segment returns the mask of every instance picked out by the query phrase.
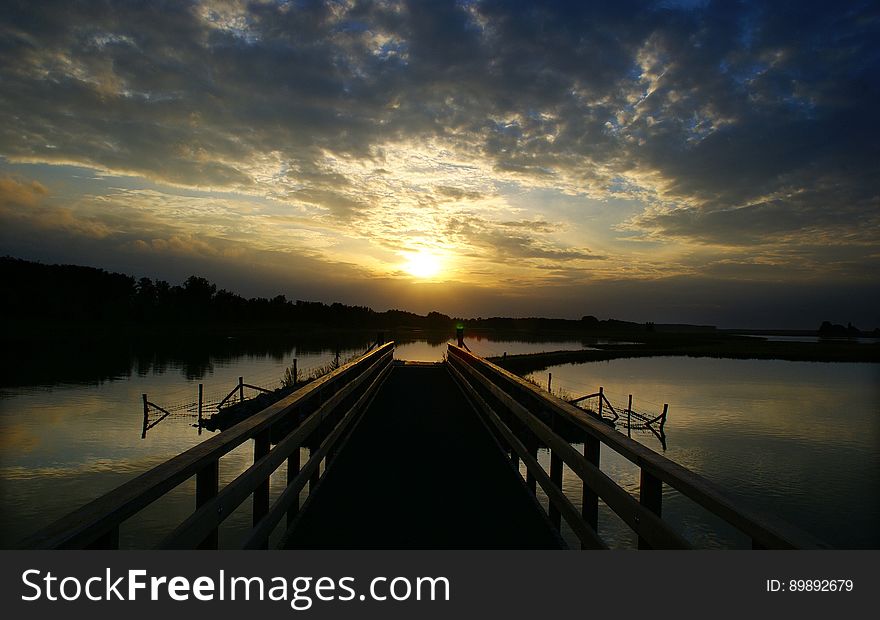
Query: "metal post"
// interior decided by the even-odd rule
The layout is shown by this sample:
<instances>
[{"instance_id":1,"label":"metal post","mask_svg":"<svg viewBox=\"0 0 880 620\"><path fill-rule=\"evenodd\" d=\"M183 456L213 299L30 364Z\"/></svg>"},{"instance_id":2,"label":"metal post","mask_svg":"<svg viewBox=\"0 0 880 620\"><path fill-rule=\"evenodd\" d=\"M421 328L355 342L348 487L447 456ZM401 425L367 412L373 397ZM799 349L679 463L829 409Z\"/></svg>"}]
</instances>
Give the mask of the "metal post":
<instances>
[{"instance_id":1,"label":"metal post","mask_svg":"<svg viewBox=\"0 0 880 620\"><path fill-rule=\"evenodd\" d=\"M198 432L199 436L202 432L203 422L203 385L201 382L198 386Z\"/></svg>"},{"instance_id":2,"label":"metal post","mask_svg":"<svg viewBox=\"0 0 880 620\"><path fill-rule=\"evenodd\" d=\"M240 402L243 402L244 398L244 394L243 377L239 377L239 392Z\"/></svg>"}]
</instances>

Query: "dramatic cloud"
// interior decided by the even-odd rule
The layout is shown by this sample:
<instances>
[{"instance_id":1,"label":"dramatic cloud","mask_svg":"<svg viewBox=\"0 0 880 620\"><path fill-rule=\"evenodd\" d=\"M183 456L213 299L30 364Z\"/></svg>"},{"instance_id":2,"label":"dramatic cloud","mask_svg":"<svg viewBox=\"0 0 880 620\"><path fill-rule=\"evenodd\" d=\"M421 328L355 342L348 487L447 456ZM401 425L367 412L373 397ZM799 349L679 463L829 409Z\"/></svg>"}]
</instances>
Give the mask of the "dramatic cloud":
<instances>
[{"instance_id":1,"label":"dramatic cloud","mask_svg":"<svg viewBox=\"0 0 880 620\"><path fill-rule=\"evenodd\" d=\"M714 290L731 282L846 282L865 287L880 256L880 122L875 108L880 89L880 12L874 2L679 2L337 1L71 2L4 2L0 10L0 166L0 212L7 225L103 240L111 247L146 253L178 252L218 261L233 252L262 257L266 268L300 257L329 278L407 279L400 267L406 252L431 252L444 262L443 279L456 286L476 285L502 296L518 292L485 284L493 279L513 287L546 286L560 299L580 297L582 286L692 277ZM72 180L72 171L88 170L87 179Z\"/></svg>"}]
</instances>

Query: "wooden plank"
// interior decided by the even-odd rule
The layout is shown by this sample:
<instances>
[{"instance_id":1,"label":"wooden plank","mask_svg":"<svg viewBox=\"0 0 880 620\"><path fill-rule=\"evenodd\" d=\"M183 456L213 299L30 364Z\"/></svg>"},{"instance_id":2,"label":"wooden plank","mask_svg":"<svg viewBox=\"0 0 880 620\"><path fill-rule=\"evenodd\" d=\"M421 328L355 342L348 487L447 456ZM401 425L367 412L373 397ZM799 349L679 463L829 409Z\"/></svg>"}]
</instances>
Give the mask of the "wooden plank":
<instances>
[{"instance_id":1,"label":"wooden plank","mask_svg":"<svg viewBox=\"0 0 880 620\"><path fill-rule=\"evenodd\" d=\"M688 543L667 524L642 506L628 493L586 459L575 449L523 406L488 380L464 361L458 361L462 368L478 381L509 410L527 425L544 444L559 455L568 466L605 501L608 506L634 531L648 540L655 548L674 549L690 548Z\"/></svg>"},{"instance_id":2,"label":"wooden plank","mask_svg":"<svg viewBox=\"0 0 880 620\"><path fill-rule=\"evenodd\" d=\"M743 532L769 549L798 548L828 548L825 544L809 534L767 513L739 505L706 479L608 427L573 405L551 395L511 373L450 343L448 347L449 358L458 357L466 363L477 364L483 371L529 395L617 452L641 468L645 468L653 475Z\"/></svg>"},{"instance_id":3,"label":"wooden plank","mask_svg":"<svg viewBox=\"0 0 880 620\"><path fill-rule=\"evenodd\" d=\"M460 385L474 402L497 429L502 437L513 450L517 452L528 470L544 491L550 501L550 505L556 508L572 529L585 549L603 549L607 548L604 542L598 537L597 533L584 523L577 510L560 488L551 479L525 446L515 435L465 378L458 369L450 364L449 369Z\"/></svg>"},{"instance_id":4,"label":"wooden plank","mask_svg":"<svg viewBox=\"0 0 880 620\"><path fill-rule=\"evenodd\" d=\"M257 461L223 489L216 496L193 513L159 544L159 548L189 549L194 547L211 529L216 527L269 476L294 450L299 448L324 419L337 407L346 396L376 370L383 366L388 366L391 357L390 352L376 361L367 369L330 398L298 427L277 444L275 448Z\"/></svg>"}]
</instances>

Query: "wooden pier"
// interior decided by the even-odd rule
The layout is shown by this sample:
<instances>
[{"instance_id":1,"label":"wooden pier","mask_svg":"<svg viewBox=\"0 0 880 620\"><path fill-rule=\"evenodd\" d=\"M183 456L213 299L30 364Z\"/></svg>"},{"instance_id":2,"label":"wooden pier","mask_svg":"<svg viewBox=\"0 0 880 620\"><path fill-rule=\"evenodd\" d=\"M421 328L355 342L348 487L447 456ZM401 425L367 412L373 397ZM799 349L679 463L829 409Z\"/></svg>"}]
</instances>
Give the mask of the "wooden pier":
<instances>
[{"instance_id":1,"label":"wooden pier","mask_svg":"<svg viewBox=\"0 0 880 620\"><path fill-rule=\"evenodd\" d=\"M771 516L742 508L712 483L607 426L579 409L457 345L449 344L446 362L429 364L395 362L393 343L387 343L292 393L257 414L216 435L69 514L23 542L28 548L116 548L127 519L188 479L195 477L194 512L163 539L160 548L218 548L220 523L242 503L250 501L253 526L242 546L254 549L267 548L271 535L281 528L281 546L289 548L455 549L470 548L565 548L560 532L564 519L583 549L602 549L598 508L600 499L637 534L640 548L689 549L689 543L662 518L662 487L667 484L750 537L754 548L822 548L814 538ZM601 471L600 443L617 452L640 468L640 489L635 497ZM253 444L253 464L225 487L219 488L219 463L223 456L247 441ZM287 462L287 486L270 504L269 476ZM581 492L577 502L563 491L563 475L575 475ZM541 448L550 452L549 472L537 460ZM547 511L537 499L539 486L547 500Z\"/></svg>"}]
</instances>

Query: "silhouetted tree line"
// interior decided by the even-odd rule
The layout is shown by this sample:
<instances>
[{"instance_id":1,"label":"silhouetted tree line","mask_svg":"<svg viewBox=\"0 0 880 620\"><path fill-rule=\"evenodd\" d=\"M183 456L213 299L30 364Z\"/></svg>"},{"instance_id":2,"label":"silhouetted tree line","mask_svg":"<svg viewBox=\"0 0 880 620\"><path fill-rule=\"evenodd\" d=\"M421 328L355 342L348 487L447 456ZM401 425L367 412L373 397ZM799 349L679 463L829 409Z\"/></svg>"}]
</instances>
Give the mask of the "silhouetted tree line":
<instances>
[{"instance_id":1,"label":"silhouetted tree line","mask_svg":"<svg viewBox=\"0 0 880 620\"><path fill-rule=\"evenodd\" d=\"M820 337L880 337L880 328L876 328L872 331L865 331L861 330L849 323L845 326L838 324L833 324L828 321L823 321L819 328L818 332Z\"/></svg>"},{"instance_id":2,"label":"silhouetted tree line","mask_svg":"<svg viewBox=\"0 0 880 620\"><path fill-rule=\"evenodd\" d=\"M48 265L4 256L0 261L0 288L4 294L0 316L15 318L149 324L175 323L270 324L303 324L370 329L393 329L402 327L451 331L455 324L463 323L472 328L538 333L558 331L653 331L654 325L585 316L580 320L541 318L454 318L438 312L431 312L424 316L402 310L375 311L367 307L288 299L283 294L270 298L247 298L216 286L204 277L190 276L180 285L172 285L163 280L134 277L97 268L68 265Z\"/></svg>"},{"instance_id":3,"label":"silhouetted tree line","mask_svg":"<svg viewBox=\"0 0 880 620\"><path fill-rule=\"evenodd\" d=\"M269 323L302 323L351 327L391 328L402 325L449 329L454 322L451 317L435 312L423 316L400 310L376 312L367 307L299 300L293 301L281 295L271 298L247 298L216 286L204 277L191 276L180 285L173 285L163 280L133 277L96 268L70 265L47 265L4 256L0 261L0 279L4 302L0 311L6 317L87 321L152 323L174 322Z\"/></svg>"}]
</instances>

